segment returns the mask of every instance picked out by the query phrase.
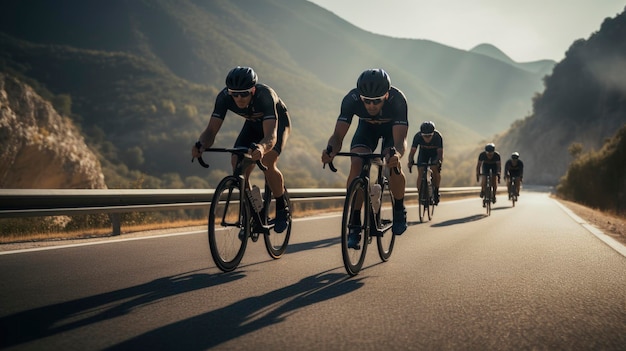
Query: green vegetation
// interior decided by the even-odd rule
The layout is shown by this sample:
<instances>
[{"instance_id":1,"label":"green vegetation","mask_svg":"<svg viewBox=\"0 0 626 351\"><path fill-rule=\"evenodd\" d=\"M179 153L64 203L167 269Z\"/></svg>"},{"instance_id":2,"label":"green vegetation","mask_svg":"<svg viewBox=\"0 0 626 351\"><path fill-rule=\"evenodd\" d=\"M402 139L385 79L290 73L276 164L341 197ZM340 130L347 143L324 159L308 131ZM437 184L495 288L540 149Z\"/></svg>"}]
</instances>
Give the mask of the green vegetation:
<instances>
[{"instance_id":1,"label":"green vegetation","mask_svg":"<svg viewBox=\"0 0 626 351\"><path fill-rule=\"evenodd\" d=\"M572 163L557 188L557 194L565 199L577 202L590 207L611 211L620 215L626 217L626 124L611 138L605 142L604 146L598 151L593 151L583 154L578 154L576 158ZM573 150L579 150L579 147L574 147Z\"/></svg>"}]
</instances>

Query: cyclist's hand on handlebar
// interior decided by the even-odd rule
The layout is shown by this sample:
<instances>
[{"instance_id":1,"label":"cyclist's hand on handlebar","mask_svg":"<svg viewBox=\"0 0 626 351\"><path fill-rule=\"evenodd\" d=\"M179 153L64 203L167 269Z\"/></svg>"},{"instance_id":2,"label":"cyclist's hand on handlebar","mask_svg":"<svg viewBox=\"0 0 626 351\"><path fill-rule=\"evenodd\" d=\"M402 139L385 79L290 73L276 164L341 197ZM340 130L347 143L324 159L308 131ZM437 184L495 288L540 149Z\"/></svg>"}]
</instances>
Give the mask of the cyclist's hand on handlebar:
<instances>
[{"instance_id":1,"label":"cyclist's hand on handlebar","mask_svg":"<svg viewBox=\"0 0 626 351\"><path fill-rule=\"evenodd\" d=\"M398 166L400 165L398 156L395 153L394 155L388 156L387 157L387 167L392 168L400 167Z\"/></svg>"},{"instance_id":2,"label":"cyclist's hand on handlebar","mask_svg":"<svg viewBox=\"0 0 626 351\"><path fill-rule=\"evenodd\" d=\"M412 157L410 157L408 161L408 167L409 169L413 166L415 165L414 161Z\"/></svg>"},{"instance_id":3,"label":"cyclist's hand on handlebar","mask_svg":"<svg viewBox=\"0 0 626 351\"><path fill-rule=\"evenodd\" d=\"M249 153L251 157L251 160L254 161L261 160L263 156L264 152L264 147L258 144L255 144L253 148L252 146L249 150Z\"/></svg>"},{"instance_id":4,"label":"cyclist's hand on handlebar","mask_svg":"<svg viewBox=\"0 0 626 351\"><path fill-rule=\"evenodd\" d=\"M334 158L334 154L331 153L333 152L329 152L328 148L322 151L322 153L321 160L323 164L327 164L331 162Z\"/></svg>"},{"instance_id":5,"label":"cyclist's hand on handlebar","mask_svg":"<svg viewBox=\"0 0 626 351\"><path fill-rule=\"evenodd\" d=\"M203 144L199 141L197 141L193 146L191 151L192 155L192 160L201 156L203 150L202 145Z\"/></svg>"}]
</instances>

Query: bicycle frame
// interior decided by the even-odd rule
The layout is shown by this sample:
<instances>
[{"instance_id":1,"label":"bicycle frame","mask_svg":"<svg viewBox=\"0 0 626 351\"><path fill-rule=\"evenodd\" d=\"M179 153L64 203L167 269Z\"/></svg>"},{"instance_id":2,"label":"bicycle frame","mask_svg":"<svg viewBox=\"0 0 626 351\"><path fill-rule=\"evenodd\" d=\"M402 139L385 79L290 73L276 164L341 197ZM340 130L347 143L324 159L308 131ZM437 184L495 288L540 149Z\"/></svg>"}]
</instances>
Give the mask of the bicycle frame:
<instances>
[{"instance_id":1,"label":"bicycle frame","mask_svg":"<svg viewBox=\"0 0 626 351\"><path fill-rule=\"evenodd\" d=\"M392 202L391 209L393 211L393 196L389 188L388 180L384 173L384 154L340 152L336 156L360 157L363 163L360 174L351 181L347 191L342 220L342 256L347 273L352 276L358 274L364 262L367 246L371 243L372 237L376 236L379 255L383 262L387 261L391 255L395 241L395 235L384 234L392 228L393 223L392 219L383 218L382 209L382 201L386 192ZM380 183L381 191L376 201L380 201L381 206L374 210L370 190L371 189L370 176L372 164L378 167L375 185ZM359 246L349 246L350 238L354 229L358 230ZM355 210L360 212L362 209L362 219L358 217L359 224L355 224L353 216ZM338 171L331 162L328 167L334 172ZM395 172L399 175L399 170L395 167ZM331 152L330 147L327 152ZM394 153L395 149L390 151Z\"/></svg>"},{"instance_id":2,"label":"bicycle frame","mask_svg":"<svg viewBox=\"0 0 626 351\"><path fill-rule=\"evenodd\" d=\"M246 174L246 170L251 164L248 148L211 148L204 151L211 152L227 152L237 157L232 174L225 177L221 180L216 189L211 204L209 214L209 244L213 258L218 268L225 272L231 271L237 267L241 260L246 249L248 236L255 243L258 239L259 235L263 233L266 248L270 256L275 259L280 258L286 249L291 231L291 217L288 217L288 225L286 234L272 233L274 221L269 219L269 209L271 201L271 191L266 180L265 185L265 193L260 210L256 211L254 207L249 181ZM286 188L284 192L286 205L291 207ZM264 171L268 169L258 160L256 165ZM198 161L203 167L208 168L207 164L199 156ZM233 212L228 209L237 203L237 210ZM232 238L238 236L237 240Z\"/></svg>"}]
</instances>

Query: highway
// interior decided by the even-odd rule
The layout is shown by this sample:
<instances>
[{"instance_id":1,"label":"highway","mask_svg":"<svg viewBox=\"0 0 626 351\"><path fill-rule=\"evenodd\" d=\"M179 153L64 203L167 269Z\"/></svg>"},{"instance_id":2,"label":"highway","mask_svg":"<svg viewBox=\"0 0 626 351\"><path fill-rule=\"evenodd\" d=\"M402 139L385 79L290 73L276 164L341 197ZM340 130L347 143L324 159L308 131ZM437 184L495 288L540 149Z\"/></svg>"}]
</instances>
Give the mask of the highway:
<instances>
[{"instance_id":1,"label":"highway","mask_svg":"<svg viewBox=\"0 0 626 351\"><path fill-rule=\"evenodd\" d=\"M397 239L392 257L385 263L380 262L375 245L370 247L364 268L358 276L350 278L343 268L339 243L340 213L295 220L288 252L279 260L270 260L261 241L249 244L241 266L233 273L221 273L211 261L205 230L129 240L115 240L105 243L0 253L0 350L375 350L626 350L626 259L623 246L612 247L582 225L545 192L523 191L514 209L502 194L487 218L478 197L443 202L437 207L432 222L419 223L416 207L409 207L409 230Z\"/></svg>"}]
</instances>

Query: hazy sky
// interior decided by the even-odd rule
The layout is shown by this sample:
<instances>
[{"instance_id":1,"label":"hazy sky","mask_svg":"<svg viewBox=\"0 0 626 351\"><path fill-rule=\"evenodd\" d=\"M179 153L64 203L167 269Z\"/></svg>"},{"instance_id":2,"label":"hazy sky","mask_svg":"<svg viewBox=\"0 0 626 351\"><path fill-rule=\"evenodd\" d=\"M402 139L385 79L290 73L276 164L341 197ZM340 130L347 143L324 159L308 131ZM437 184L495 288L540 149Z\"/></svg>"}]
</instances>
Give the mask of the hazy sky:
<instances>
[{"instance_id":1,"label":"hazy sky","mask_svg":"<svg viewBox=\"0 0 626 351\"><path fill-rule=\"evenodd\" d=\"M360 28L376 33L395 37L425 39L463 50L469 50L479 44L488 43L496 46L515 61L524 62L545 59L561 60L572 43L578 39L588 39L593 32L598 31L603 20L608 17L614 17L625 10L626 3L622 0L439 0L308 0L325 8Z\"/></svg>"}]
</instances>

